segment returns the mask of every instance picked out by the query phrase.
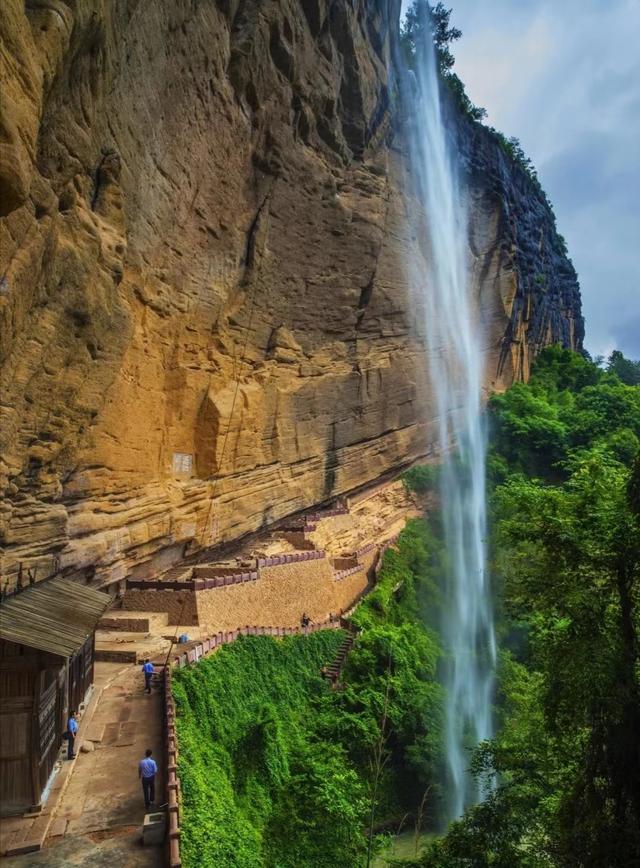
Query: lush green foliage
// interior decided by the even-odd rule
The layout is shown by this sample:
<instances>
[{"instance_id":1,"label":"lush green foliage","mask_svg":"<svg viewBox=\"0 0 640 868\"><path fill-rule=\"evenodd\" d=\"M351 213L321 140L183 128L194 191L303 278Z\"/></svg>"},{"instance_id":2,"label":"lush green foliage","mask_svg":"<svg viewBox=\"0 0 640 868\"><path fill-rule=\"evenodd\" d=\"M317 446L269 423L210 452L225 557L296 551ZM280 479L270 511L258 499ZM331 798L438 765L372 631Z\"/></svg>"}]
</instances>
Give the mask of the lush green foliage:
<instances>
[{"instance_id":1,"label":"lush green foliage","mask_svg":"<svg viewBox=\"0 0 640 868\"><path fill-rule=\"evenodd\" d=\"M619 350L614 350L610 355L607 361L607 371L615 373L622 382L628 385L640 385L640 361L634 361L627 359Z\"/></svg>"},{"instance_id":2,"label":"lush green foliage","mask_svg":"<svg viewBox=\"0 0 640 868\"><path fill-rule=\"evenodd\" d=\"M493 429L491 465L496 484L492 498L494 570L503 590L504 632L500 705L501 724L496 741L477 752L477 768L495 768L501 784L485 803L470 810L445 836L429 847L421 864L435 868L467 866L628 866L640 862L640 669L637 646L640 627L640 467L638 444L640 433L640 391L576 354L553 347L541 354L529 385L517 384L489 403Z\"/></svg>"},{"instance_id":3,"label":"lush green foliage","mask_svg":"<svg viewBox=\"0 0 640 868\"><path fill-rule=\"evenodd\" d=\"M415 465L407 470L402 476L402 480L405 486L409 491L413 491L420 494L425 494L432 491L436 488L438 475L436 466L432 465Z\"/></svg>"},{"instance_id":4,"label":"lush green foliage","mask_svg":"<svg viewBox=\"0 0 640 868\"><path fill-rule=\"evenodd\" d=\"M463 113L474 120L482 120L487 114L485 109L473 105L466 93L463 82L452 70L455 60L450 48L451 43L459 39L462 34L460 30L450 25L451 9L446 9L443 3L439 2L431 7L427 0L413 0L412 4L407 10L401 33L401 43L405 60L409 68L414 68L425 38L425 34L429 33L435 48L439 71L443 83Z\"/></svg>"},{"instance_id":5,"label":"lush green foliage","mask_svg":"<svg viewBox=\"0 0 640 868\"><path fill-rule=\"evenodd\" d=\"M344 803L337 802L334 810L346 812L344 821L339 814L330 819L326 839L329 854L334 844L339 852L351 832L350 811L361 809L362 793L355 778L345 779L340 754L318 755L305 739L303 718L313 697L328 691L319 668L334 657L343 635L337 631L324 631L305 637L291 637L278 641L265 637L243 637L197 665L177 672L173 683L178 712L178 732L180 748L180 773L184 803L182 823L183 860L186 866L258 866L281 863L266 860L264 841L266 826L271 823L277 828L278 815L285 811L284 796L295 792L302 767L313 778L324 777L323 787L335 788L348 795ZM308 809L327 819L327 792L310 784ZM328 864L349 864L337 861Z\"/></svg>"},{"instance_id":6,"label":"lush green foliage","mask_svg":"<svg viewBox=\"0 0 640 868\"><path fill-rule=\"evenodd\" d=\"M296 868L351 868L364 863L372 807L375 827L398 819L418 804L440 761L441 690L435 679L439 649L433 634L423 625L421 610L430 594L427 526L416 520L405 529L395 550L387 551L376 588L361 605L353 619L361 630L343 673L344 688L332 692L320 675L320 668L333 659L344 634L330 630L280 641L264 637L245 637L191 668L178 672L175 679L183 799L183 852L185 865ZM374 799L372 795L373 766L378 753L379 776Z\"/></svg>"}]
</instances>

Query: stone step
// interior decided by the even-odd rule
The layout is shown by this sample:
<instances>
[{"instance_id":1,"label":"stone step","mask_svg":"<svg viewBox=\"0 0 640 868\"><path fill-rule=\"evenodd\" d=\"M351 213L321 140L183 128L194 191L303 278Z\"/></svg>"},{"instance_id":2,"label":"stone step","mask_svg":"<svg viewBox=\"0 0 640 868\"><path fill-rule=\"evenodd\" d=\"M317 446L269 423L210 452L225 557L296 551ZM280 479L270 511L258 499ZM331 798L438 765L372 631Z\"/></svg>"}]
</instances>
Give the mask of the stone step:
<instances>
[{"instance_id":1,"label":"stone step","mask_svg":"<svg viewBox=\"0 0 640 868\"><path fill-rule=\"evenodd\" d=\"M42 849L44 842L46 838L48 829L52 819L50 815L45 815L33 820L31 823L24 823L20 828L15 831L10 833L2 842L2 854L5 856L11 856L22 855Z\"/></svg>"},{"instance_id":2,"label":"stone step","mask_svg":"<svg viewBox=\"0 0 640 868\"><path fill-rule=\"evenodd\" d=\"M126 631L136 633L161 633L168 625L168 612L153 612L129 610L110 610L98 623L98 629L105 630Z\"/></svg>"},{"instance_id":3,"label":"stone step","mask_svg":"<svg viewBox=\"0 0 640 868\"><path fill-rule=\"evenodd\" d=\"M94 658L96 662L132 663L138 662L138 656L136 651L132 650L123 650L101 649L96 646Z\"/></svg>"},{"instance_id":4,"label":"stone step","mask_svg":"<svg viewBox=\"0 0 640 868\"><path fill-rule=\"evenodd\" d=\"M136 663L142 662L146 657L150 658L169 649L171 643L159 635L151 635L125 631L110 631L98 630L96 634L95 649L95 659L101 662Z\"/></svg>"}]
</instances>

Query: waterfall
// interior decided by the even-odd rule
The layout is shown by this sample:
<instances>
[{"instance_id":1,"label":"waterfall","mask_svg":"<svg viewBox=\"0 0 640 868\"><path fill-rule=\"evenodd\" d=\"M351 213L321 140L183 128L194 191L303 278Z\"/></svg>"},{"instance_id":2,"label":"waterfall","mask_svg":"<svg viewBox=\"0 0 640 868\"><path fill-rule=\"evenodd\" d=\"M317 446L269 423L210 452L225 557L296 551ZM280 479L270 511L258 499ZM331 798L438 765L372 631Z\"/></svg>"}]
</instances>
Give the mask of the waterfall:
<instances>
[{"instance_id":1,"label":"waterfall","mask_svg":"<svg viewBox=\"0 0 640 868\"><path fill-rule=\"evenodd\" d=\"M444 594L441 633L445 649L443 680L446 691L445 736L447 772L444 795L445 820L459 818L467 805L480 801L489 782L478 785L468 772L471 748L492 736L492 701L496 652L492 607L486 567L486 507L485 474L486 442L482 410L483 353L479 312L471 295L467 249L467 224L464 192L461 188L444 117L434 48L429 37L417 54L415 76L406 77L403 87L410 146L410 173L415 201L415 236L423 240L423 255L408 263L410 280L425 311L430 380L437 414L439 450L443 460L440 475L440 494L447 559L447 575L443 577Z\"/></svg>"}]
</instances>

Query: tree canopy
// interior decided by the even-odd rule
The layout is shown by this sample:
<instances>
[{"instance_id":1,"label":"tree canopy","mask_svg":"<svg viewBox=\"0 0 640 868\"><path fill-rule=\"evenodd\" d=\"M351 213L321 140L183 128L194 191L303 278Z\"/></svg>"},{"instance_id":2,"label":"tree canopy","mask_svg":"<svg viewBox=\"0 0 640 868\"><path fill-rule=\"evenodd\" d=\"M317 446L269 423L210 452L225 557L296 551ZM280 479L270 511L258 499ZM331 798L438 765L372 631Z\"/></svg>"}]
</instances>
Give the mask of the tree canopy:
<instances>
[{"instance_id":1,"label":"tree canopy","mask_svg":"<svg viewBox=\"0 0 640 868\"><path fill-rule=\"evenodd\" d=\"M471 809L443 838L431 844L420 864L432 868L460 868L464 866L557 866L561 868L619 868L640 862L640 663L638 653L640 613L640 388L623 382L611 365L605 371L578 354L554 346L541 353L528 384L517 384L489 401L492 429L492 568L502 614L502 645L498 736L479 750L474 761L477 770L492 768L499 774L499 786L486 802Z\"/></svg>"}]
</instances>

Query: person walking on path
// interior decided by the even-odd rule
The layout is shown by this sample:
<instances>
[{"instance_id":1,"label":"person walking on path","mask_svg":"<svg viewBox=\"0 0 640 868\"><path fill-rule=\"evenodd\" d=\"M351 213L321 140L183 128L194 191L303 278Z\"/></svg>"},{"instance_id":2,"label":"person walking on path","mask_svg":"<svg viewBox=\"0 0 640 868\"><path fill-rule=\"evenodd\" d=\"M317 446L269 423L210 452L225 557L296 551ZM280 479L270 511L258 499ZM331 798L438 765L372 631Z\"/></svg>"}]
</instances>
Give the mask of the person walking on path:
<instances>
[{"instance_id":1,"label":"person walking on path","mask_svg":"<svg viewBox=\"0 0 640 868\"><path fill-rule=\"evenodd\" d=\"M152 677L154 673L154 667L147 657L144 663L142 669L144 674L145 686L145 691L150 694L151 692L151 683Z\"/></svg>"},{"instance_id":2,"label":"person walking on path","mask_svg":"<svg viewBox=\"0 0 640 868\"><path fill-rule=\"evenodd\" d=\"M141 778L144 800L147 811L151 805L155 803L155 777L157 773L157 764L152 758L152 750L148 748L145 752L145 758L139 761L139 778Z\"/></svg>"},{"instance_id":3,"label":"person walking on path","mask_svg":"<svg viewBox=\"0 0 640 868\"><path fill-rule=\"evenodd\" d=\"M68 752L67 759L71 760L75 758L75 754L74 750L75 740L78 728L77 716L76 712L71 710L67 725L67 734Z\"/></svg>"}]
</instances>

